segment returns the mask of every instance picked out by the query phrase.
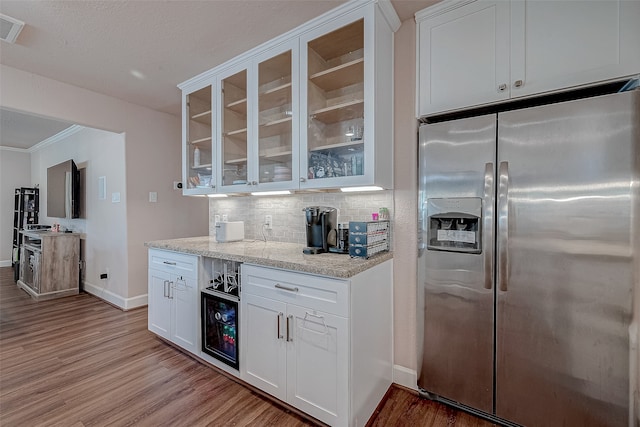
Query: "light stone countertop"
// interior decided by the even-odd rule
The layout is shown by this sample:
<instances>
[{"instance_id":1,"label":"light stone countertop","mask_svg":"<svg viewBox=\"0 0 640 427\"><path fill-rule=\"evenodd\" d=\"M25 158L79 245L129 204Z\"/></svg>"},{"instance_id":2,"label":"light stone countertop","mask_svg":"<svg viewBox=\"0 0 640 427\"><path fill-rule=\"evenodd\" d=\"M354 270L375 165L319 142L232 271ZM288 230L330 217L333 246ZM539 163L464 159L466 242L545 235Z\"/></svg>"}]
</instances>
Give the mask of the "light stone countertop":
<instances>
[{"instance_id":1,"label":"light stone countertop","mask_svg":"<svg viewBox=\"0 0 640 427\"><path fill-rule=\"evenodd\" d=\"M393 258L392 252L382 252L368 259L351 257L347 254L338 254L328 253L312 255L302 254L303 245L292 243L246 240L237 242L217 243L213 237L207 236L202 237L184 238L146 242L145 246L151 248L162 249L214 258L229 260L296 271L340 278L349 278L376 265Z\"/></svg>"}]
</instances>

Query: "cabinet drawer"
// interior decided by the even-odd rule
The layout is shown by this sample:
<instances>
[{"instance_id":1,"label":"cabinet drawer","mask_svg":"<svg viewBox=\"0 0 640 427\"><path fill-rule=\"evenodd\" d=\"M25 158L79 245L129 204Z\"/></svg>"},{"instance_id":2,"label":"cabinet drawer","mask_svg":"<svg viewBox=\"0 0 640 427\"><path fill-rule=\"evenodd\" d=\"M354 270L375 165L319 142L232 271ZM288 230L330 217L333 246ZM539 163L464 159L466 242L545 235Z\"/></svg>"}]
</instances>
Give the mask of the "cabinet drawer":
<instances>
[{"instance_id":1,"label":"cabinet drawer","mask_svg":"<svg viewBox=\"0 0 640 427\"><path fill-rule=\"evenodd\" d=\"M244 264L242 268L242 293L256 295L321 311L341 316L348 317L349 299L349 281L321 277L300 273L286 271Z\"/></svg>"},{"instance_id":2,"label":"cabinet drawer","mask_svg":"<svg viewBox=\"0 0 640 427\"><path fill-rule=\"evenodd\" d=\"M172 273L196 279L197 277L197 270L198 256L168 251L153 249L149 249L149 268Z\"/></svg>"}]
</instances>

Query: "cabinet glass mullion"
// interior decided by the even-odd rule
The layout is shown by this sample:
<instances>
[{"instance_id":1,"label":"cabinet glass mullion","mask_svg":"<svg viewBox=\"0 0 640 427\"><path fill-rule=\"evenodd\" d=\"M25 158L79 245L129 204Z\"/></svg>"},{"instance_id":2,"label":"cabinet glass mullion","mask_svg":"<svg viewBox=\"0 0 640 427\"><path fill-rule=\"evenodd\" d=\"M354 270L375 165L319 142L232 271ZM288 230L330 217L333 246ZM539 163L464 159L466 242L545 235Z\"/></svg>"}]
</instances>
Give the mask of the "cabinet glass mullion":
<instances>
[{"instance_id":1,"label":"cabinet glass mullion","mask_svg":"<svg viewBox=\"0 0 640 427\"><path fill-rule=\"evenodd\" d=\"M247 132L247 70L243 70L222 80L221 91L221 102L222 108L221 112L222 158L222 186L247 184L247 161L248 155Z\"/></svg>"},{"instance_id":2,"label":"cabinet glass mullion","mask_svg":"<svg viewBox=\"0 0 640 427\"><path fill-rule=\"evenodd\" d=\"M361 19L309 42L307 46L308 61L307 68L307 83L308 87L307 100L308 115L307 156L308 166L307 179L318 179L349 176L364 175L364 75L364 20Z\"/></svg>"},{"instance_id":3,"label":"cabinet glass mullion","mask_svg":"<svg viewBox=\"0 0 640 427\"><path fill-rule=\"evenodd\" d=\"M213 158L212 153L212 86L207 86L203 88L187 95L186 103L188 124L187 129L187 155L185 159L187 163L187 178L186 189L203 188L209 188L213 185L212 162Z\"/></svg>"},{"instance_id":4,"label":"cabinet glass mullion","mask_svg":"<svg viewBox=\"0 0 640 427\"><path fill-rule=\"evenodd\" d=\"M288 181L292 181L292 128L293 124L292 99L292 52L290 50L262 62L258 66L258 163L260 183Z\"/></svg>"}]
</instances>

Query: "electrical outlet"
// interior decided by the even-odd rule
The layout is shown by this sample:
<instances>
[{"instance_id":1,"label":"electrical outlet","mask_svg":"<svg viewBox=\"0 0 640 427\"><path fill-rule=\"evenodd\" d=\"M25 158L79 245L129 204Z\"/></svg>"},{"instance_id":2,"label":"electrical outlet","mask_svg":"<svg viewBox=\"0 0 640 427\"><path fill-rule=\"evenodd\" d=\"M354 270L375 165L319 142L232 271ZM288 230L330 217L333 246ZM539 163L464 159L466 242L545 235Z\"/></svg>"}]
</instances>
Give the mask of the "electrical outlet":
<instances>
[{"instance_id":1,"label":"electrical outlet","mask_svg":"<svg viewBox=\"0 0 640 427\"><path fill-rule=\"evenodd\" d=\"M223 214L222 216L222 220L223 222L227 222L228 220L228 216L227 214Z\"/></svg>"},{"instance_id":2,"label":"electrical outlet","mask_svg":"<svg viewBox=\"0 0 640 427\"><path fill-rule=\"evenodd\" d=\"M215 214L217 215L214 215L214 226L216 226L221 220L221 218L219 214Z\"/></svg>"},{"instance_id":3,"label":"electrical outlet","mask_svg":"<svg viewBox=\"0 0 640 427\"><path fill-rule=\"evenodd\" d=\"M271 230L272 228L272 222L273 220L272 215L265 215L265 221L266 229Z\"/></svg>"}]
</instances>

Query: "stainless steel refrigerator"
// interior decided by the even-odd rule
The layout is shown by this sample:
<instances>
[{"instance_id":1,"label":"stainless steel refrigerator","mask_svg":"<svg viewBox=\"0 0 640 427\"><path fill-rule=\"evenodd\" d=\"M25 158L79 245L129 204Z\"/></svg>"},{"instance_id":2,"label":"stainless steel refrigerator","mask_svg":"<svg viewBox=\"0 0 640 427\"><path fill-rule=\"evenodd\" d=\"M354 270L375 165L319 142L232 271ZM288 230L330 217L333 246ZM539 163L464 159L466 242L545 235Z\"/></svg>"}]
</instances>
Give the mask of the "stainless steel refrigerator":
<instances>
[{"instance_id":1,"label":"stainless steel refrigerator","mask_svg":"<svg viewBox=\"0 0 640 427\"><path fill-rule=\"evenodd\" d=\"M419 349L418 386L430 397L525 426L632 426L632 395L637 379L637 355L632 354L634 303L638 304L638 273L640 165L640 90L632 91L424 125L419 130L419 196L418 329Z\"/></svg>"}]
</instances>

